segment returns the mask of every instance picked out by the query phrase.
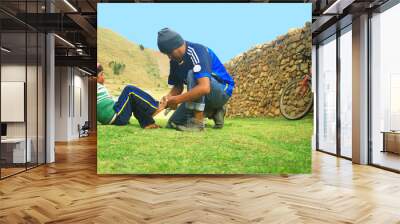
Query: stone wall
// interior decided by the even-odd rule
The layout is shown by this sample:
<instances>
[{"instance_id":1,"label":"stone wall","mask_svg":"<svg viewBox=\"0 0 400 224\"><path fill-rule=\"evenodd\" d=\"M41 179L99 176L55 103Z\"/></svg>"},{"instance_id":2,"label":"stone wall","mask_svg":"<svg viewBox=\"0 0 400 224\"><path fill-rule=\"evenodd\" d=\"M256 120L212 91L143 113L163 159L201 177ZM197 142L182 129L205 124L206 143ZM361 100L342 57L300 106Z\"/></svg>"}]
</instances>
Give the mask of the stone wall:
<instances>
[{"instance_id":1,"label":"stone wall","mask_svg":"<svg viewBox=\"0 0 400 224\"><path fill-rule=\"evenodd\" d=\"M248 51L237 56L225 64L226 68L233 77L236 84L232 97L227 106L227 117L257 117L268 116L272 117L280 115L279 105L280 97L282 90L287 83L296 78L300 78L309 73L309 69L311 69L311 39L312 41L310 23L306 23L304 27L297 29L292 29L286 34L278 37L273 41L255 46Z\"/></svg>"}]
</instances>

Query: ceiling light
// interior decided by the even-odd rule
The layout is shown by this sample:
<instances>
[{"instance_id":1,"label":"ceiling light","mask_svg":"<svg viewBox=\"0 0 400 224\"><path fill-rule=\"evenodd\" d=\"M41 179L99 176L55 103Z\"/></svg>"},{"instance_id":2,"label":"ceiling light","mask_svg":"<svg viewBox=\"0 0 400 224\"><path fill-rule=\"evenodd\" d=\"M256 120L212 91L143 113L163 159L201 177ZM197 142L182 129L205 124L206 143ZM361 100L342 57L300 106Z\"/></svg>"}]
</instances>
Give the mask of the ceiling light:
<instances>
[{"instance_id":1,"label":"ceiling light","mask_svg":"<svg viewBox=\"0 0 400 224\"><path fill-rule=\"evenodd\" d=\"M354 2L356 0L336 0L333 4L326 9L322 14L324 15L333 14L342 14L344 9L346 8Z\"/></svg>"},{"instance_id":2,"label":"ceiling light","mask_svg":"<svg viewBox=\"0 0 400 224\"><path fill-rule=\"evenodd\" d=\"M12 51L6 48L2 47L1 46L1 51L3 51L7 53L10 53Z\"/></svg>"},{"instance_id":3,"label":"ceiling light","mask_svg":"<svg viewBox=\"0 0 400 224\"><path fill-rule=\"evenodd\" d=\"M84 70L78 67L78 71L79 70L84 73L88 75L93 75L87 71Z\"/></svg>"},{"instance_id":4,"label":"ceiling light","mask_svg":"<svg viewBox=\"0 0 400 224\"><path fill-rule=\"evenodd\" d=\"M75 45L74 45L65 39L60 36L56 34L54 34L55 36L56 37L65 43L73 48L75 48Z\"/></svg>"},{"instance_id":5,"label":"ceiling light","mask_svg":"<svg viewBox=\"0 0 400 224\"><path fill-rule=\"evenodd\" d=\"M79 48L77 48L76 51L78 55L83 55L84 54L83 49Z\"/></svg>"},{"instance_id":6,"label":"ceiling light","mask_svg":"<svg viewBox=\"0 0 400 224\"><path fill-rule=\"evenodd\" d=\"M78 12L78 10L69 2L67 1L69 0L64 0L64 3L68 5L74 12Z\"/></svg>"}]
</instances>

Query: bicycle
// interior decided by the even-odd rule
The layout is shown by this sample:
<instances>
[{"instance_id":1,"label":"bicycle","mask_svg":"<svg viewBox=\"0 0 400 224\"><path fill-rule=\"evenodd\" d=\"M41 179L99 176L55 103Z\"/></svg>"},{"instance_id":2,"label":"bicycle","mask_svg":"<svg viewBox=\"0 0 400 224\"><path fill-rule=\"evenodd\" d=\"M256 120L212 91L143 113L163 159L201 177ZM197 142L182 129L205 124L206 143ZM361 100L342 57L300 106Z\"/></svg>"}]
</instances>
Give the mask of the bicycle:
<instances>
[{"instance_id":1,"label":"bicycle","mask_svg":"<svg viewBox=\"0 0 400 224\"><path fill-rule=\"evenodd\" d=\"M296 120L300 119L304 117L311 111L313 104L313 94L311 88L311 75L306 75L302 78L296 79L288 83L284 88L280 97L280 112L286 119L291 120Z\"/></svg>"}]
</instances>

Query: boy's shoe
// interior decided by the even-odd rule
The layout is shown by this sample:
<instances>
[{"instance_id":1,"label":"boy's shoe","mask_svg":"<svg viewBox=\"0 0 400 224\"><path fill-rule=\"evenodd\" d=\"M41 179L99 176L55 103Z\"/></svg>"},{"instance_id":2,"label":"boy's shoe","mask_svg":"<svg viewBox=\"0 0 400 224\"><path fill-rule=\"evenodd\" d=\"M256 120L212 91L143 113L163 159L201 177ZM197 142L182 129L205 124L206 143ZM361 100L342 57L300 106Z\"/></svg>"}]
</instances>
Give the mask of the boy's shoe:
<instances>
[{"instance_id":1,"label":"boy's shoe","mask_svg":"<svg viewBox=\"0 0 400 224\"><path fill-rule=\"evenodd\" d=\"M160 126L154 123L155 124L151 124L143 128L146 129L156 129L160 128Z\"/></svg>"},{"instance_id":2,"label":"boy's shoe","mask_svg":"<svg viewBox=\"0 0 400 224\"><path fill-rule=\"evenodd\" d=\"M226 111L225 106L224 106L221 108L216 110L213 115L212 119L213 119L215 124L213 128L215 129L219 129L223 128L224 124L224 119Z\"/></svg>"},{"instance_id":3,"label":"boy's shoe","mask_svg":"<svg viewBox=\"0 0 400 224\"><path fill-rule=\"evenodd\" d=\"M172 122L168 121L166 127L166 128L175 129L176 129L176 124Z\"/></svg>"},{"instance_id":4,"label":"boy's shoe","mask_svg":"<svg viewBox=\"0 0 400 224\"><path fill-rule=\"evenodd\" d=\"M203 131L205 126L204 125L204 121L200 122L193 118L189 118L191 119L188 119L186 124L184 125L176 125L176 130L180 131L184 131L193 132Z\"/></svg>"}]
</instances>

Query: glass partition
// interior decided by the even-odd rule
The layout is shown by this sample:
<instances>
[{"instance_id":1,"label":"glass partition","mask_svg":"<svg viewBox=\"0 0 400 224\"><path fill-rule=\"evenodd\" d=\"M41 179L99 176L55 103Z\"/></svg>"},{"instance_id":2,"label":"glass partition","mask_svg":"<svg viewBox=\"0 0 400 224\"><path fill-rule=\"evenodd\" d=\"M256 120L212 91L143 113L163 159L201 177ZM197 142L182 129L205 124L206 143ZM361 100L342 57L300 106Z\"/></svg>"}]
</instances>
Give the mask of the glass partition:
<instances>
[{"instance_id":1,"label":"glass partition","mask_svg":"<svg viewBox=\"0 0 400 224\"><path fill-rule=\"evenodd\" d=\"M28 32L27 37L28 41L27 42L28 55L27 68L27 89L26 100L27 105L26 109L27 117L27 150L31 152L30 155L31 156L30 160L27 164L28 168L32 167L37 165L38 151L37 153L38 147L37 135L38 129L38 105L38 97L37 93L38 89L37 87L38 71L38 47L37 49L38 41L38 36L36 32Z\"/></svg>"},{"instance_id":2,"label":"glass partition","mask_svg":"<svg viewBox=\"0 0 400 224\"><path fill-rule=\"evenodd\" d=\"M0 148L0 177L1 179L39 165L45 163L45 70L45 65L46 55L45 48L46 40L44 34L32 27L17 20L8 14L0 12L0 45L1 49L0 66L0 90L1 95L0 100L1 141ZM14 9L18 13L39 13L43 11L44 1L0 1L0 7L10 10Z\"/></svg>"},{"instance_id":3,"label":"glass partition","mask_svg":"<svg viewBox=\"0 0 400 224\"><path fill-rule=\"evenodd\" d=\"M1 108L0 106L1 114L2 136L1 142L2 178L22 171L26 170L26 162L30 162L31 156L31 151L27 151L26 130L26 96L26 78L27 70L26 63L27 59L26 36L25 32L17 33L1 33L1 40L2 51L1 64Z\"/></svg>"},{"instance_id":4,"label":"glass partition","mask_svg":"<svg viewBox=\"0 0 400 224\"><path fill-rule=\"evenodd\" d=\"M340 102L340 155L349 158L353 157L352 156L352 36L351 25L341 31L340 42Z\"/></svg>"},{"instance_id":5,"label":"glass partition","mask_svg":"<svg viewBox=\"0 0 400 224\"><path fill-rule=\"evenodd\" d=\"M324 151L331 153L336 153L336 36L334 35L319 45L318 50L318 69L317 73L318 77L318 94L317 98L318 104L318 149Z\"/></svg>"},{"instance_id":6,"label":"glass partition","mask_svg":"<svg viewBox=\"0 0 400 224\"><path fill-rule=\"evenodd\" d=\"M372 148L371 161L373 164L397 170L400 170L400 103L399 99L400 93L400 65L398 55L400 51L400 47L398 31L398 21L400 21L400 6L399 4L382 13L373 15L371 22L372 35L371 39L372 43L371 56L372 63L371 82L371 132Z\"/></svg>"}]
</instances>

